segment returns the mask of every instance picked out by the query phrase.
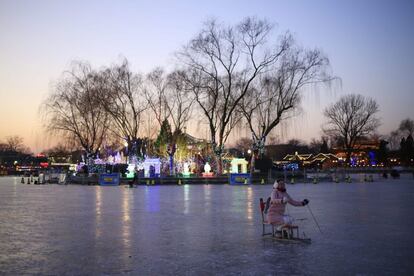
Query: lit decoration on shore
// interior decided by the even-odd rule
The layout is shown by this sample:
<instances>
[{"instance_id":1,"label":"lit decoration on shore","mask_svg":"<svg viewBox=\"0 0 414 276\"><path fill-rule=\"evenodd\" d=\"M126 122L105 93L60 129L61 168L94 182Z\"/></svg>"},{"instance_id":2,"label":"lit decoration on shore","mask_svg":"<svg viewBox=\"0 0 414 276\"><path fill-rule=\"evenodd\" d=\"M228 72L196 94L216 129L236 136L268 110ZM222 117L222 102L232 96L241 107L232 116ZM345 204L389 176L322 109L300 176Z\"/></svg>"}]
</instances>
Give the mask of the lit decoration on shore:
<instances>
[{"instance_id":1,"label":"lit decoration on shore","mask_svg":"<svg viewBox=\"0 0 414 276\"><path fill-rule=\"evenodd\" d=\"M231 162L231 173L247 173L247 166L248 162L245 159L241 158L233 158Z\"/></svg>"},{"instance_id":2,"label":"lit decoration on shore","mask_svg":"<svg viewBox=\"0 0 414 276\"><path fill-rule=\"evenodd\" d=\"M245 159L241 158L233 158L231 162L230 185L231 184L249 184L251 183L251 179L250 174L247 173L247 166L248 162Z\"/></svg>"},{"instance_id":3,"label":"lit decoration on shore","mask_svg":"<svg viewBox=\"0 0 414 276\"><path fill-rule=\"evenodd\" d=\"M213 173L211 171L211 167L209 163L207 161L204 166L204 172L202 174L203 177L212 177L213 175Z\"/></svg>"},{"instance_id":4,"label":"lit decoration on shore","mask_svg":"<svg viewBox=\"0 0 414 276\"><path fill-rule=\"evenodd\" d=\"M135 174L135 169L136 165L134 164L128 164L126 176L128 178L134 178Z\"/></svg>"},{"instance_id":5,"label":"lit decoration on shore","mask_svg":"<svg viewBox=\"0 0 414 276\"><path fill-rule=\"evenodd\" d=\"M143 164L144 169L144 173L145 177L159 177L160 175L161 162L159 158L146 158Z\"/></svg>"},{"instance_id":6,"label":"lit decoration on shore","mask_svg":"<svg viewBox=\"0 0 414 276\"><path fill-rule=\"evenodd\" d=\"M183 167L183 171L182 175L185 177L189 177L190 175L189 164L188 162L184 162Z\"/></svg>"}]
</instances>

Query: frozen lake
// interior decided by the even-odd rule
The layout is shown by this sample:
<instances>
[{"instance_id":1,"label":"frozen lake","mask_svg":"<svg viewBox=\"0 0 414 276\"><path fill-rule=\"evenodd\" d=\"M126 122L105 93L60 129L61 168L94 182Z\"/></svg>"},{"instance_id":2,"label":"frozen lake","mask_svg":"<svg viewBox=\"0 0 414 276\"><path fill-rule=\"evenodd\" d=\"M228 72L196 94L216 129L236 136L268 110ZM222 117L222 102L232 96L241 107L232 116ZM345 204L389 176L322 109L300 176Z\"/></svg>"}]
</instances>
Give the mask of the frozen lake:
<instances>
[{"instance_id":1,"label":"frozen lake","mask_svg":"<svg viewBox=\"0 0 414 276\"><path fill-rule=\"evenodd\" d=\"M411 174L396 180L383 180L376 178L375 183L328 183L287 185L288 191L293 198L301 200L306 197L310 200L310 206L320 225L324 235L320 234L307 208L289 206L288 211L293 217L307 219L300 224L303 230L312 240L312 244L283 243L262 238L258 201L260 197L267 198L271 191L271 185L255 186L205 185L183 186L141 186L137 188L64 185L32 185L20 184L20 178L0 177L0 275L21 275L25 274L64 275L128 274L133 275L196 275L227 274L267 275L271 274L286 275L414 275L414 181Z\"/></svg>"}]
</instances>

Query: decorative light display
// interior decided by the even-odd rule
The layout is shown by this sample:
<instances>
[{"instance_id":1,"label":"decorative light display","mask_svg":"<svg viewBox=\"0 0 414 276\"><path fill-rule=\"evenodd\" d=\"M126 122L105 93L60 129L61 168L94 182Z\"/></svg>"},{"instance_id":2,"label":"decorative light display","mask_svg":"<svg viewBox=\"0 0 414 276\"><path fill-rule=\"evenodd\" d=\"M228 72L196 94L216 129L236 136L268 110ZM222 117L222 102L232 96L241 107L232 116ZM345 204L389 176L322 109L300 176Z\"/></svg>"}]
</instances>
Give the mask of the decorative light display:
<instances>
[{"instance_id":1,"label":"decorative light display","mask_svg":"<svg viewBox=\"0 0 414 276\"><path fill-rule=\"evenodd\" d=\"M213 173L211 171L211 167L209 163L207 161L204 166L204 172L202 174L203 177L212 177L213 175Z\"/></svg>"},{"instance_id":2,"label":"decorative light display","mask_svg":"<svg viewBox=\"0 0 414 276\"><path fill-rule=\"evenodd\" d=\"M247 173L247 166L248 162L243 158L233 158L231 162L231 173L236 173L234 174L241 173ZM239 166L241 167L239 171Z\"/></svg>"},{"instance_id":3,"label":"decorative light display","mask_svg":"<svg viewBox=\"0 0 414 276\"><path fill-rule=\"evenodd\" d=\"M161 163L159 158L146 158L143 164L145 177L159 177L160 175L160 173Z\"/></svg>"},{"instance_id":4,"label":"decorative light display","mask_svg":"<svg viewBox=\"0 0 414 276\"><path fill-rule=\"evenodd\" d=\"M189 164L188 162L184 162L183 166L183 170L182 175L185 177L189 177L190 175Z\"/></svg>"},{"instance_id":5,"label":"decorative light display","mask_svg":"<svg viewBox=\"0 0 414 276\"><path fill-rule=\"evenodd\" d=\"M126 176L128 178L134 178L135 174L135 164L128 164L128 166Z\"/></svg>"}]
</instances>

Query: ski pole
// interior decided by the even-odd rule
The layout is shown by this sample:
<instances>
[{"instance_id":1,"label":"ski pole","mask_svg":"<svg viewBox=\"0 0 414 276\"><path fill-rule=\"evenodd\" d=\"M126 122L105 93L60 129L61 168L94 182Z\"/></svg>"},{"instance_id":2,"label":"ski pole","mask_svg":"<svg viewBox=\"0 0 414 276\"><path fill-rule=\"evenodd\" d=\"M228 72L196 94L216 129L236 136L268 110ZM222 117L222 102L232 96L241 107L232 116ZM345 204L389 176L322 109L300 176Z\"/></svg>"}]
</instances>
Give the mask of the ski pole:
<instances>
[{"instance_id":1,"label":"ski pole","mask_svg":"<svg viewBox=\"0 0 414 276\"><path fill-rule=\"evenodd\" d=\"M312 211L313 210L311 210L309 205L307 205L308 208L315 222L315 223L317 226L321 234L323 234L319 225Z\"/></svg>"}]
</instances>

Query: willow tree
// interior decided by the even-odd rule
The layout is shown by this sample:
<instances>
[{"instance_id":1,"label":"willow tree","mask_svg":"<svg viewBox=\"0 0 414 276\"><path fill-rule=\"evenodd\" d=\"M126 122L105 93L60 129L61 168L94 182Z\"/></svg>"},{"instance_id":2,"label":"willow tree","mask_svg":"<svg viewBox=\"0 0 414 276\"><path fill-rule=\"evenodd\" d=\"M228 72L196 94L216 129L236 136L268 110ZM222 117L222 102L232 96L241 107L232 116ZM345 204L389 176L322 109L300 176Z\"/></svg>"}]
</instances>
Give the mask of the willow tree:
<instances>
[{"instance_id":1,"label":"willow tree","mask_svg":"<svg viewBox=\"0 0 414 276\"><path fill-rule=\"evenodd\" d=\"M377 129L380 124L380 120L375 116L379 109L378 105L375 100L361 95L350 94L342 97L335 103L325 109L324 114L327 119L327 124L324 129L325 133L332 137L337 141L339 141L346 152L346 164L349 164L352 153L358 140L359 139L372 133Z\"/></svg>"},{"instance_id":2,"label":"willow tree","mask_svg":"<svg viewBox=\"0 0 414 276\"><path fill-rule=\"evenodd\" d=\"M329 67L329 60L318 50L308 50L297 47L294 43L289 43L277 61L257 81L251 89L247 92L245 97L241 102L240 109L246 120L252 135L253 145L253 153L251 161L251 168L253 171L254 165L254 161L257 155L262 156L264 153L267 136L283 121L293 116L300 105L301 101L301 95L306 87L312 84L331 81L333 78L328 74L326 69Z\"/></svg>"},{"instance_id":3,"label":"willow tree","mask_svg":"<svg viewBox=\"0 0 414 276\"><path fill-rule=\"evenodd\" d=\"M217 173L222 174L222 159L224 146L230 133L241 117L236 109L257 78L272 67L283 53L288 49L291 42L290 36L286 34L282 35L277 45L270 48L267 42L273 27L267 21L254 18L246 18L239 24L235 26L225 26L214 20L206 22L201 30L177 55L179 61L186 71L187 81L193 93L199 108L207 123L210 134L210 140L215 154L217 166Z\"/></svg>"},{"instance_id":4,"label":"willow tree","mask_svg":"<svg viewBox=\"0 0 414 276\"><path fill-rule=\"evenodd\" d=\"M71 70L64 72L61 78L51 93L45 101L42 108L46 117L46 126L49 131L75 139L85 152L89 165L92 161L92 159L96 157L105 137L108 133L109 121L109 116L99 103L98 97L102 92L105 85L97 74L88 63L75 62L72 66Z\"/></svg>"},{"instance_id":5,"label":"willow tree","mask_svg":"<svg viewBox=\"0 0 414 276\"><path fill-rule=\"evenodd\" d=\"M140 127L143 113L147 108L147 102L144 95L143 83L143 79L141 75L134 73L130 70L128 61L125 59L122 63L100 71L99 76L104 84L104 88L99 96L100 106L111 116L111 132L126 143L130 161L135 158L144 156L145 151L144 139L139 138Z\"/></svg>"}]
</instances>

